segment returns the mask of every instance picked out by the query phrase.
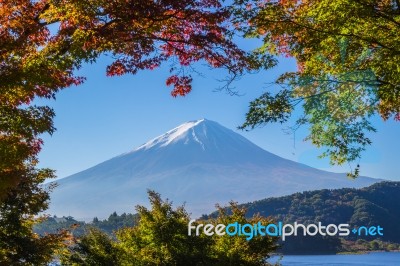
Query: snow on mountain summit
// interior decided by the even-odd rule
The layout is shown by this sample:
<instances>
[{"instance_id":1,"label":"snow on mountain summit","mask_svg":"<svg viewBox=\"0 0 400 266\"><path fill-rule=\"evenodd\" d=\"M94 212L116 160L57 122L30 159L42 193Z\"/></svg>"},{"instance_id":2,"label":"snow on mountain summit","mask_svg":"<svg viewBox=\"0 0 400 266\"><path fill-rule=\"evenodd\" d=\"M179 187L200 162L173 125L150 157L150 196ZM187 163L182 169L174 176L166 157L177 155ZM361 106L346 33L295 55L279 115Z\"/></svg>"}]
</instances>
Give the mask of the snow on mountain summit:
<instances>
[{"instance_id":1,"label":"snow on mountain summit","mask_svg":"<svg viewBox=\"0 0 400 266\"><path fill-rule=\"evenodd\" d=\"M329 189L347 187L364 187L379 180L364 177L360 177L355 180L348 179L345 174L330 173L279 157L261 148L236 132L210 120L202 119L187 122L144 144L132 151L110 159L83 171L57 181L59 185L52 193L49 213L59 215L71 215L77 218L104 218L113 212L133 212L136 204L147 204L147 188L160 192L164 198L168 198L179 204L186 202L188 211L197 216L214 210L215 203L225 204L230 201L247 202L269 197L286 195L296 192L324 188Z\"/></svg>"},{"instance_id":2,"label":"snow on mountain summit","mask_svg":"<svg viewBox=\"0 0 400 266\"><path fill-rule=\"evenodd\" d=\"M206 119L198 119L200 120L190 121L185 123L167 132L162 135L157 137L138 147L138 148L134 151L143 149L145 150L156 146L160 147L164 147L180 139L184 138L187 134L191 134L194 140L195 139L201 146L202 144L197 137L193 127L195 127L201 123L206 121ZM202 147L203 147L204 150L204 144Z\"/></svg>"}]
</instances>

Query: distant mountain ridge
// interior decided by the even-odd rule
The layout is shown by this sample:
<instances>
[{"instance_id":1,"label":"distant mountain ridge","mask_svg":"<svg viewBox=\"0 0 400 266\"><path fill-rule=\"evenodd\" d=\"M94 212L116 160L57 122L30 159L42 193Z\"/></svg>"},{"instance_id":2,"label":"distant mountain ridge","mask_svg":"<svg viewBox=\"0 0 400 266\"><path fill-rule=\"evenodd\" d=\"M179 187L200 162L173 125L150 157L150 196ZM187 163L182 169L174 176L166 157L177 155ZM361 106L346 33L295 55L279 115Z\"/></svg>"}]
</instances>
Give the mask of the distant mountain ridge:
<instances>
[{"instance_id":1,"label":"distant mountain ridge","mask_svg":"<svg viewBox=\"0 0 400 266\"><path fill-rule=\"evenodd\" d=\"M285 243L281 242L282 248L277 251L286 254L334 254L340 252L365 252L383 250L400 251L400 229L398 225L400 221L400 182L391 182L385 181L360 189L347 188L330 190L326 189L296 193L286 196L263 199L248 203L243 203L238 206L246 208L248 217L258 214L265 217L271 216L276 221L292 224L295 222L305 224L316 224L320 221L323 225L349 223L352 228L362 226L379 226L383 228L383 236L359 236L351 235L340 238L331 236L327 237L313 236L305 237L301 235L287 237ZM89 224L75 220L71 217L58 218L50 217L44 222L35 226L35 232L40 234L55 233L62 229L69 228L76 223L80 225L74 232L75 236L84 234L88 228L94 226L110 235L120 228L128 226L134 226L139 218L138 214L124 214L118 215L114 212L104 221L94 218ZM209 215L204 215L201 219L215 218L218 214L214 212Z\"/></svg>"},{"instance_id":2,"label":"distant mountain ridge","mask_svg":"<svg viewBox=\"0 0 400 266\"><path fill-rule=\"evenodd\" d=\"M394 246L399 247L400 241L400 182L389 182L385 181L360 189L354 189L348 188L329 190L328 189L311 191L273 198L268 198L249 203L239 205L246 208L248 217L257 214L264 216L271 216L277 221L281 221L292 224L295 222L305 224L316 224L320 222L325 225L332 224L350 224L350 228L365 226L379 226L383 228L383 236L357 236L351 235L347 237L343 237L344 240L353 241L349 246L343 246L343 242L330 239L323 239L316 237L288 237L282 251L287 254L315 254L319 252L325 254L331 252L335 253L345 251L357 251L357 244L365 246L366 243L361 240L376 241L378 240L397 244ZM210 216L215 216L218 214L214 213Z\"/></svg>"},{"instance_id":3,"label":"distant mountain ridge","mask_svg":"<svg viewBox=\"0 0 400 266\"><path fill-rule=\"evenodd\" d=\"M287 223L292 223L296 222L306 224L321 222L323 224L334 224L347 223L353 226L374 226L381 225L384 229L384 235L380 239L400 243L400 229L398 226L400 223L400 182L388 181L383 181L364 188L355 189L353 188L331 189L316 190L293 194L285 196L268 198L238 205L247 209L247 216L251 217L256 214L266 217L270 216L277 220ZM218 216L215 211L210 217ZM377 237L370 237L371 240Z\"/></svg>"},{"instance_id":4,"label":"distant mountain ridge","mask_svg":"<svg viewBox=\"0 0 400 266\"><path fill-rule=\"evenodd\" d=\"M213 121L202 119L185 123L142 145L132 151L113 158L81 172L57 181L59 185L52 194L49 214L69 215L79 218L105 217L114 211L120 212L133 212L135 204L147 204L146 189L153 189L172 200L177 204L186 203L186 208L195 216L212 211L216 203L224 204L230 200L246 202L268 197L286 195L296 192L324 188L363 187L379 181L371 178L361 177L355 180L349 180L346 175L326 172L282 158L262 149L239 134Z\"/></svg>"}]
</instances>

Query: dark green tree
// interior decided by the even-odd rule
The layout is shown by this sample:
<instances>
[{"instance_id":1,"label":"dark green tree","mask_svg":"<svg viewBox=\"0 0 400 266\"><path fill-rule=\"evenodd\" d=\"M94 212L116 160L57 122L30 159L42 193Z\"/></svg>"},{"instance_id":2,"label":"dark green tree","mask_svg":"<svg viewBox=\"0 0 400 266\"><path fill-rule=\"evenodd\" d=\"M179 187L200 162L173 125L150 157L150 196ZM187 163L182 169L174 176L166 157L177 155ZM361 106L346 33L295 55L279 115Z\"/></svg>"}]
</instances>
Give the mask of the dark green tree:
<instances>
[{"instance_id":1,"label":"dark green tree","mask_svg":"<svg viewBox=\"0 0 400 266\"><path fill-rule=\"evenodd\" d=\"M121 247L126 251L127 257L134 261L140 261L140 265L212 265L211 249L212 243L211 239L201 236L188 235L188 225L190 218L188 214L183 207L173 208L171 202L162 200L159 194L153 191L148 191L151 208L151 210L139 205L136 209L140 218L139 224L136 227L132 227L120 230L117 234L117 238L120 242Z\"/></svg>"},{"instance_id":2,"label":"dark green tree","mask_svg":"<svg viewBox=\"0 0 400 266\"><path fill-rule=\"evenodd\" d=\"M276 251L278 247L277 242L277 238L264 236L254 236L251 240L247 240L245 236L233 236L226 235L222 236L214 236L213 251L216 261L216 265L224 265L228 266L239 265L257 266L266 265L271 265L267 260L272 252ZM229 208L223 208L217 204L218 216L216 219L212 220L214 224L225 224L225 225L237 222L239 224L249 224L253 225L259 222L264 226L269 224L273 221L266 217L262 217L256 214L249 218L246 217L247 208L238 206L237 202L230 202Z\"/></svg>"},{"instance_id":3,"label":"dark green tree","mask_svg":"<svg viewBox=\"0 0 400 266\"><path fill-rule=\"evenodd\" d=\"M96 228L93 227L88 230L87 234L78 240L73 240L68 249L66 249L61 257L62 263L65 265L76 265L99 266L115 266L124 265L123 260L122 253L118 249L116 243L112 240L110 236ZM131 265L135 265L132 262Z\"/></svg>"},{"instance_id":4,"label":"dark green tree","mask_svg":"<svg viewBox=\"0 0 400 266\"><path fill-rule=\"evenodd\" d=\"M197 265L225 265L229 266L238 265L269 265L267 258L277 247L275 238L265 237L256 237L247 241L245 236L212 236L188 234L189 215L182 206L174 209L171 202L162 200L159 194L153 191L149 191L149 197L151 205L151 210L139 205L136 209L140 218L137 226L122 228L116 234L116 240L96 230L90 230L88 234L79 239L69 248L70 252L65 255L62 260L65 265ZM230 207L231 214L226 213L224 208L219 208L219 218L206 221L197 221L197 223L207 222L212 224L237 222L242 223L255 223L259 221L265 224L271 220L255 216L249 220L245 218L245 210L232 203Z\"/></svg>"},{"instance_id":5,"label":"dark green tree","mask_svg":"<svg viewBox=\"0 0 400 266\"><path fill-rule=\"evenodd\" d=\"M25 165L25 171L22 176L21 182L19 182L18 186L9 191L5 200L0 203L0 265L47 265L54 257L55 252L63 246L63 239L67 236L66 232L61 232L57 234L49 234L41 236L33 232L32 226L42 220L37 215L48 207L49 193L41 184L45 179L53 176L52 171L46 169L38 170L31 165Z\"/></svg>"}]
</instances>

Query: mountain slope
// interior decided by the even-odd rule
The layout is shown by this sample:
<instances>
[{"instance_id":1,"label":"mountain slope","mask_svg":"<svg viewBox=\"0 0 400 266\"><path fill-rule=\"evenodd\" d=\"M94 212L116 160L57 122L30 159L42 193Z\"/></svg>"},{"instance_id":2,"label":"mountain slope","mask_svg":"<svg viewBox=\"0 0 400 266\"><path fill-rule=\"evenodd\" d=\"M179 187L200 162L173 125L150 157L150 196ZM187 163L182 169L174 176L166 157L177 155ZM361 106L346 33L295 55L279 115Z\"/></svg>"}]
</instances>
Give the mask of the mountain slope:
<instances>
[{"instance_id":1,"label":"mountain slope","mask_svg":"<svg viewBox=\"0 0 400 266\"><path fill-rule=\"evenodd\" d=\"M247 209L247 215L251 216L258 213L262 216L271 216L280 221L287 223L293 223L295 222L307 224L313 223L332 224L348 223L353 227L381 225L386 233L380 238L387 241L392 241L400 243L400 229L397 227L400 222L400 182L384 181L359 189L343 188L345 189L307 191L286 196L263 199L240 205ZM368 239L374 239L378 237L365 237ZM357 238L352 235L348 238Z\"/></svg>"},{"instance_id":2,"label":"mountain slope","mask_svg":"<svg viewBox=\"0 0 400 266\"><path fill-rule=\"evenodd\" d=\"M104 217L113 211L122 212L132 212L135 204L146 204L146 189L153 189L172 200L177 204L187 203L187 208L195 216L212 211L215 203L225 203L231 200L245 202L267 197L285 195L301 191L325 188L363 187L378 181L374 179L361 177L356 180L349 180L345 175L326 172L279 157L260 148L242 136L212 121L204 119L185 123L146 143L134 150L99 164L93 167L58 181L59 186L53 191L49 213L60 215L70 215L81 218Z\"/></svg>"},{"instance_id":3,"label":"mountain slope","mask_svg":"<svg viewBox=\"0 0 400 266\"><path fill-rule=\"evenodd\" d=\"M392 182L384 181L359 189L346 188L330 190L324 189L292 194L287 196L268 198L238 205L247 209L246 215L250 217L256 214L266 217L272 217L276 222L281 221L285 224L301 223L305 225L322 223L323 225L334 224L349 224L351 228L358 228L362 226L381 226L384 235L367 236L364 233L360 235L351 234L344 237L340 240L336 237L309 236L305 237L301 235L287 237L280 252L287 254L330 254L340 252L346 252L367 251L380 249L387 249L396 250L400 243L400 230L399 226L400 220L400 182ZM373 242L380 243L381 240L387 243L379 247L372 247ZM218 216L217 211L202 219L214 218Z\"/></svg>"}]
</instances>

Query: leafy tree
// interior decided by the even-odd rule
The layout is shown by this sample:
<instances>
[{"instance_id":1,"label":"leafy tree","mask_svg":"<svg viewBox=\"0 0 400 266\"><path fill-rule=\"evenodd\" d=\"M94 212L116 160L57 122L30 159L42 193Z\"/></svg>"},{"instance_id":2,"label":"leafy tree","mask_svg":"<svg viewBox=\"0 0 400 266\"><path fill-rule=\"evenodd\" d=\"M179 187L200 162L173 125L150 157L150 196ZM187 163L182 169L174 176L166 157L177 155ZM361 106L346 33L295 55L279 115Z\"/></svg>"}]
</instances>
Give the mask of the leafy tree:
<instances>
[{"instance_id":1,"label":"leafy tree","mask_svg":"<svg viewBox=\"0 0 400 266\"><path fill-rule=\"evenodd\" d=\"M230 9L223 8L219 0L145 1L105 0L96 1L62 0L17 0L13 1L0 1L0 173L0 203L15 211L21 202L14 201L27 199L17 193L28 193L20 190L20 186L29 183L28 178L33 178L32 182L42 181L51 176L48 170L35 169L38 161L37 156L43 144L40 135L44 133L52 134L55 130L53 123L54 111L47 106L36 106L31 103L37 98L54 98L59 90L84 82L84 77L78 77L73 73L85 63L93 63L102 55L113 55L114 61L106 68L106 75L110 76L128 74L134 74L140 70L158 68L164 61L171 64L171 76L166 80L166 84L173 87L172 96L183 96L191 91L191 80L190 69L194 63L203 60L211 67L228 69L229 81L248 70L271 66L274 62L269 57L259 54L251 55L241 50L232 42L233 34L229 28ZM30 249L22 249L23 245L15 251L21 257ZM11 228L6 222L13 222L5 218L3 226ZM43 210L47 205L39 204L37 209ZM28 233L30 223L24 223ZM11 244L10 238L2 245ZM40 172L40 179L34 178ZM257 59L265 59L263 64ZM37 252L42 249L37 245ZM36 193L33 186L32 193Z\"/></svg>"},{"instance_id":2,"label":"leafy tree","mask_svg":"<svg viewBox=\"0 0 400 266\"><path fill-rule=\"evenodd\" d=\"M138 218L138 214L128 214L124 213L120 215L114 213L108 217L110 218L103 220L99 220L96 216L91 223L87 223L83 221L78 221L71 217L46 217L33 227L34 232L40 235L53 234L65 230L69 231L74 236L78 237L83 235L92 228L98 229L110 236L112 236L119 229L126 227L131 227L137 224Z\"/></svg>"},{"instance_id":3,"label":"leafy tree","mask_svg":"<svg viewBox=\"0 0 400 266\"><path fill-rule=\"evenodd\" d=\"M193 235L188 236L188 223L190 219L188 214L183 207L179 207L173 210L171 202L162 200L159 194L153 191L149 191L149 198L151 206L150 210L142 206L137 206L136 209L140 218L138 226L120 230L117 234L117 238L121 243L122 248L127 251L128 256L144 265L189 265L187 264L208 265L211 263L209 255L211 250L211 241L203 236L198 237Z\"/></svg>"},{"instance_id":4,"label":"leafy tree","mask_svg":"<svg viewBox=\"0 0 400 266\"><path fill-rule=\"evenodd\" d=\"M277 249L277 238L262 236L255 236L250 240L246 240L246 237L240 236L231 236L225 235L221 237L215 237L213 249L218 262L214 265L255 265L253 266L262 265L270 265L267 261L271 253ZM237 222L240 224L249 224L253 225L260 222L263 226L270 224L272 220L266 217L262 217L255 213L252 218L247 218L246 215L247 209L239 206L234 202L230 202L229 209L229 213L227 208L223 208L217 205L218 213L218 217L214 220L214 224L225 224L225 225Z\"/></svg>"},{"instance_id":5,"label":"leafy tree","mask_svg":"<svg viewBox=\"0 0 400 266\"><path fill-rule=\"evenodd\" d=\"M62 260L65 265L269 265L266 260L269 254L276 249L276 238L258 236L248 241L245 236L206 236L202 234L198 236L194 234L188 235L188 225L190 217L183 207L173 208L171 202L162 200L159 194L153 191L149 191L149 197L151 205L151 210L139 205L136 209L140 218L137 226L120 229L116 234L116 241L112 241L110 237L96 230L91 230L88 234L77 240L76 244L70 247L71 253L66 253ZM267 219L258 217L246 219L244 209L238 208L236 204L231 204L231 214L227 214L223 208L219 208L220 216L216 219L205 222L214 224L235 222L244 223L263 222L271 222ZM104 264L105 260L109 264ZM205 221L197 221L200 223Z\"/></svg>"},{"instance_id":6,"label":"leafy tree","mask_svg":"<svg viewBox=\"0 0 400 266\"><path fill-rule=\"evenodd\" d=\"M120 256L120 253L116 244L108 235L98 229L94 228L90 228L87 234L79 240L79 242L72 245L69 250L66 250L63 254L62 259L62 263L66 265L78 265L109 266L113 266L124 265Z\"/></svg>"},{"instance_id":7,"label":"leafy tree","mask_svg":"<svg viewBox=\"0 0 400 266\"><path fill-rule=\"evenodd\" d=\"M190 92L192 79L190 72L193 63L203 60L211 67L228 69L231 80L245 71L272 65L273 61L267 56L245 53L232 42L233 33L229 29L230 10L222 6L219 0L191 0L131 1L119 0L115 1L41 0L0 1L0 159L0 195L4 196L9 188L16 186L20 180L19 172L25 161L34 160L42 144L39 136L43 133L53 133L54 129L52 122L54 114L50 107L30 105L35 98L55 98L56 92L67 87L82 84L84 77L75 76L74 71L80 68L83 63L94 63L99 56L105 54L112 55L115 60L106 68L106 74L110 76L136 73L140 70L158 68L164 61L171 64L171 76L166 80L166 84L173 87L172 96L183 96ZM264 66L258 59L265 58Z\"/></svg>"},{"instance_id":8,"label":"leafy tree","mask_svg":"<svg viewBox=\"0 0 400 266\"><path fill-rule=\"evenodd\" d=\"M391 117L400 121L400 36L400 6L398 0L312 0L308 1L294 0L261 1L256 0L236 0L234 11L238 23L248 22L248 26L243 29L247 36L262 38L265 45L260 48L260 52L284 55L296 58L298 71L283 74L276 82L283 88L275 95L267 92L252 102L244 124L240 128L251 128L273 122L286 122L296 107L301 105L303 113L293 128L303 125L309 125L308 140L318 147L327 147L321 156L330 158L332 164L340 164L357 160L366 146L371 143L367 133L376 131L368 118L378 114L385 120ZM358 176L358 165L352 175Z\"/></svg>"},{"instance_id":9,"label":"leafy tree","mask_svg":"<svg viewBox=\"0 0 400 266\"><path fill-rule=\"evenodd\" d=\"M42 14L50 7L45 1L23 1L1 1L0 7L0 93L0 201L4 200L11 188L15 188L24 177L26 163L33 164L37 162L37 155L40 150L42 142L38 135L45 133L53 133L54 129L52 121L55 112L49 107L32 105L27 107L35 97L42 97L49 98L54 97L54 93L60 89L82 81L72 76L72 70L75 66L72 58L68 55L57 52L53 47L53 53L46 49L51 38L49 29L41 18Z\"/></svg>"},{"instance_id":10,"label":"leafy tree","mask_svg":"<svg viewBox=\"0 0 400 266\"><path fill-rule=\"evenodd\" d=\"M369 243L371 251L372 250L379 250L380 248L379 242L378 242L374 240L375 241L372 241Z\"/></svg>"},{"instance_id":11,"label":"leafy tree","mask_svg":"<svg viewBox=\"0 0 400 266\"><path fill-rule=\"evenodd\" d=\"M82 221L78 221L70 217L64 217L60 218L54 217L44 217L40 221L40 223L35 224L33 227L33 231L39 235L44 236L48 234L56 234L63 231L67 231L74 236L80 236L86 233L86 231L90 229L90 225Z\"/></svg>"},{"instance_id":12,"label":"leafy tree","mask_svg":"<svg viewBox=\"0 0 400 266\"><path fill-rule=\"evenodd\" d=\"M0 203L0 265L45 265L53 259L55 252L63 245L63 241L67 235L65 231L57 234L48 234L41 236L33 232L32 227L35 223L40 222L41 218L36 216L42 211L47 208L49 193L40 185L45 179L52 176L51 170L36 170L32 165L27 165L26 170L22 179L18 186L10 191L4 201Z\"/></svg>"}]
</instances>

